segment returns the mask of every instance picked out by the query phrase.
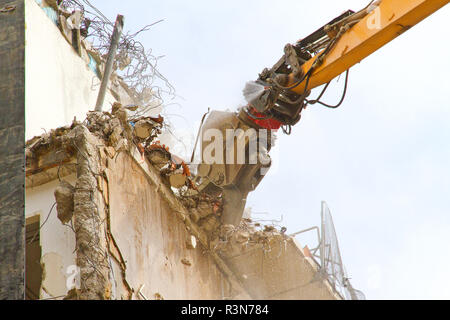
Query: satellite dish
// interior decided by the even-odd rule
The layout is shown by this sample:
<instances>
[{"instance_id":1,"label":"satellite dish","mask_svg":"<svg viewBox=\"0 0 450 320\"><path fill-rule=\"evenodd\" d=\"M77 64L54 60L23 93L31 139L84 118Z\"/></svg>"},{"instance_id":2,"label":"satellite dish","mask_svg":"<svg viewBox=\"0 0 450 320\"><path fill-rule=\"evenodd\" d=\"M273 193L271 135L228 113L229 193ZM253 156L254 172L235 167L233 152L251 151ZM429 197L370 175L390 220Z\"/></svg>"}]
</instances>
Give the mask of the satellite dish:
<instances>
[{"instance_id":1,"label":"satellite dish","mask_svg":"<svg viewBox=\"0 0 450 320\"><path fill-rule=\"evenodd\" d=\"M320 249L321 271L322 274L326 274L329 282L336 291L342 291L346 299L353 300L365 300L364 294L360 291L353 288L346 273L342 260L335 228L330 210L325 201L322 201L321 206L321 238Z\"/></svg>"}]
</instances>

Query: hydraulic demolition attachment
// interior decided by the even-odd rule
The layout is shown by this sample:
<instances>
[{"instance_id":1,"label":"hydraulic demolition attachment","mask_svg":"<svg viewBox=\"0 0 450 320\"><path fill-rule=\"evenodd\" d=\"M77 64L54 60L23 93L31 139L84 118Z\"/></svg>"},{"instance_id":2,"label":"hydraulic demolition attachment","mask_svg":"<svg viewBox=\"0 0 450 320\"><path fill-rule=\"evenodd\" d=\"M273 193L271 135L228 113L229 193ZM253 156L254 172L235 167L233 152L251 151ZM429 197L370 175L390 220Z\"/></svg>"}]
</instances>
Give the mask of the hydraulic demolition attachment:
<instances>
[{"instance_id":1,"label":"hydraulic demolition attachment","mask_svg":"<svg viewBox=\"0 0 450 320\"><path fill-rule=\"evenodd\" d=\"M299 122L302 110L309 104L319 104L331 108L340 106L346 94L349 68L448 3L450 0L374 0L358 12L348 10L311 34L293 44L287 44L284 48L284 54L274 66L263 70L256 81L248 82L243 92L248 104L236 112L211 112L202 129L202 162L198 167L199 191L214 194L222 194L224 203L221 223L238 225L241 219L248 193L256 188L270 166L270 158L268 152L273 144L273 131L281 127L284 133L289 134L292 126ZM347 70L342 98L335 106L320 101L331 80ZM311 89L324 85L320 94L314 99L308 99ZM237 156L243 147L245 151L244 162ZM258 155L255 162L255 144ZM205 153L210 155L205 160Z\"/></svg>"}]
</instances>

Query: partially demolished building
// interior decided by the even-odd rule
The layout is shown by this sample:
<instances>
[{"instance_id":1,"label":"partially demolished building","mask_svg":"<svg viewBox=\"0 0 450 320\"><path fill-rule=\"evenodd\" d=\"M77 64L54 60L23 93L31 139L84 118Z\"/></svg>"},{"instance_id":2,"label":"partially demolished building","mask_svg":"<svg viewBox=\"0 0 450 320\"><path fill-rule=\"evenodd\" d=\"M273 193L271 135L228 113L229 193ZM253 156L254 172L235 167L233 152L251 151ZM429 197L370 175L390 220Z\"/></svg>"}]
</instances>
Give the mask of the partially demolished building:
<instances>
[{"instance_id":1,"label":"partially demolished building","mask_svg":"<svg viewBox=\"0 0 450 320\"><path fill-rule=\"evenodd\" d=\"M160 143L147 141L144 147L136 141L128 121L119 121L126 112L120 106L112 114L91 112L84 124L77 124L57 129L29 141L27 147L27 187L26 210L30 227L39 220L43 228L29 228L29 247L40 238L41 254L40 265L36 259L38 249L30 249L29 272L33 272L30 279L41 278L41 284L34 284L40 291L34 295L44 298L121 299L263 299L338 299L339 295L332 289L327 280L315 279L319 267L311 257L307 257L294 239L269 226L261 226L246 218L238 228L217 223L221 208L221 199L204 198L200 195L185 198L171 188L170 177L178 168L177 160ZM158 123L148 118L155 126L150 130L158 130ZM186 181L190 181L189 173L184 172Z\"/></svg>"},{"instance_id":2,"label":"partially demolished building","mask_svg":"<svg viewBox=\"0 0 450 320\"><path fill-rule=\"evenodd\" d=\"M92 112L99 86L91 85L102 77L102 60L80 36L80 29L67 27L72 15L60 10L56 1L25 0L26 40L26 106L27 128L26 159L26 241L25 292L28 299L343 299L326 278L321 276L319 263L291 237L271 226L261 225L246 217L238 227L219 224L223 200L193 192L187 194L183 190L195 190L192 174L185 163L157 140L165 120L161 117L137 116L128 105L135 103L132 91L117 75L111 82L106 99L111 107L109 111ZM42 133L42 128L57 128ZM18 5L14 14L22 14Z\"/></svg>"}]
</instances>

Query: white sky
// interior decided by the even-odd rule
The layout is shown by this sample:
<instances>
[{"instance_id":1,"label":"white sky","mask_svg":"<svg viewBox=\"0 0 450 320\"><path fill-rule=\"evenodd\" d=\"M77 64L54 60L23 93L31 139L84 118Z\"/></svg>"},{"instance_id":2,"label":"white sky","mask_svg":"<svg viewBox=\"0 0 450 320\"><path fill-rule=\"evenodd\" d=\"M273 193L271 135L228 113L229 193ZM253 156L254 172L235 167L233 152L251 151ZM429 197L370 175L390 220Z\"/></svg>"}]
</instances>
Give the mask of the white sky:
<instances>
[{"instance_id":1,"label":"white sky","mask_svg":"<svg viewBox=\"0 0 450 320\"><path fill-rule=\"evenodd\" d=\"M326 200L332 212L344 263L355 288L362 290L369 299L450 299L450 128L448 124L450 119L450 53L448 21L450 6L446 6L351 69L346 99L340 109L332 110L317 106L309 106L289 137L279 132L277 146L273 151L274 163L271 173L248 198L248 205L258 212L269 212L271 215L258 215L263 219L283 217L283 223L290 233L320 224L320 200ZM157 55L166 55L159 63L159 69L172 83L181 97L176 100L181 106L171 106L167 111L182 136L184 127L195 133L200 117L209 108L234 110L243 102L242 89L246 81L256 79L262 68L272 66L281 56L285 44L306 36L347 9L358 10L367 4L368 0L314 1L289 0L205 1L119 1L93 0L94 4L113 21L118 13L125 15L125 29L135 30L160 19L166 19L141 36L141 41ZM337 84L334 80L323 100L333 103L340 98L343 82L342 77ZM304 244L314 245L313 237L298 239Z\"/></svg>"}]
</instances>

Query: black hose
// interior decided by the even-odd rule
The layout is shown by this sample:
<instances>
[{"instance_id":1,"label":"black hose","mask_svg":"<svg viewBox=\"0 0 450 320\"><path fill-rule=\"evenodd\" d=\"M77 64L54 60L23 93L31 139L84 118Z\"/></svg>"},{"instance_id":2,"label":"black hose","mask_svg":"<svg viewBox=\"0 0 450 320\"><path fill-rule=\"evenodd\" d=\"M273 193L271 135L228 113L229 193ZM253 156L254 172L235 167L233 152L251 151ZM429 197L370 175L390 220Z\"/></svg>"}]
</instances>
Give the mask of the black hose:
<instances>
[{"instance_id":1,"label":"black hose","mask_svg":"<svg viewBox=\"0 0 450 320\"><path fill-rule=\"evenodd\" d=\"M337 108L341 105L345 98L347 89L349 69L348 68L346 72L345 83L343 93L341 98L338 104L334 105L330 105L320 101L320 99L324 93L328 86L330 82L328 82L317 99L313 100L306 100L307 104L313 104L318 103L328 108Z\"/></svg>"}]
</instances>

